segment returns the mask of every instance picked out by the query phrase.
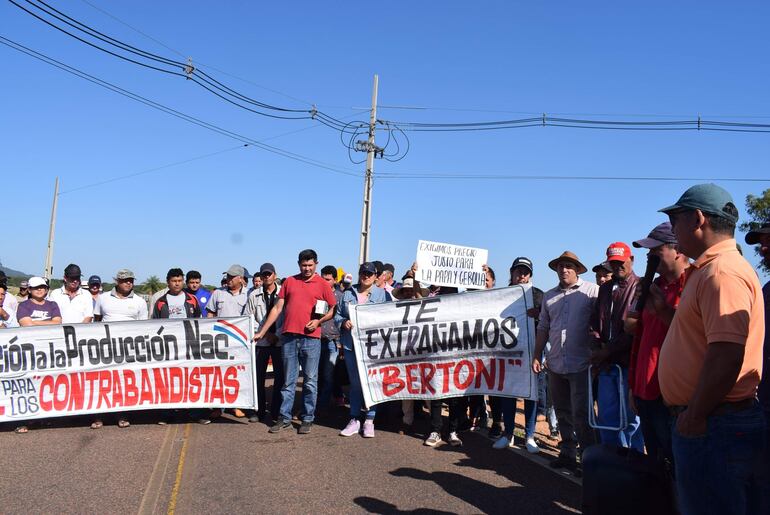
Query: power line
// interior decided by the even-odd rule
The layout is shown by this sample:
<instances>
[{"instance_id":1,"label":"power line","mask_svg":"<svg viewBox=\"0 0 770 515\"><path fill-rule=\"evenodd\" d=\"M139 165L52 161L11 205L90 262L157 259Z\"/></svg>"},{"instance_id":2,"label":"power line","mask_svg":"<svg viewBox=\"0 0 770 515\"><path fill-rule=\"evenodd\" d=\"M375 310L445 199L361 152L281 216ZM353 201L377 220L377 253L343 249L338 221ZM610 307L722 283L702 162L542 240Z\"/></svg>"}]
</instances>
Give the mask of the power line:
<instances>
[{"instance_id":1,"label":"power line","mask_svg":"<svg viewBox=\"0 0 770 515\"><path fill-rule=\"evenodd\" d=\"M8 0L14 5L46 24L75 39L107 54L133 64L190 80L211 93L237 107L262 116L283 119L316 119L322 117L321 123L340 131L346 124L340 120L324 113L320 113L314 106L312 110L286 108L273 105L251 98L227 86L202 70L196 69L191 62L184 63L149 52L110 36L64 13L42 0L23 0L30 6L50 17L92 38L133 56L133 58L111 50L77 35L23 6L14 0ZM264 109L298 114L293 116L271 114L243 105L243 102ZM155 64L150 64L138 60L141 59Z\"/></svg>"},{"instance_id":2,"label":"power line","mask_svg":"<svg viewBox=\"0 0 770 515\"><path fill-rule=\"evenodd\" d=\"M662 181L671 182L694 181L745 182L770 182L770 179L725 177L657 177L635 176L588 176L548 175L492 174L481 174L459 173L455 174L438 172L419 172L409 173L387 172L379 172L376 178L383 179L430 179L479 180L529 180L552 181L629 181L636 182L643 181L647 182L652 181L658 182Z\"/></svg>"},{"instance_id":3,"label":"power line","mask_svg":"<svg viewBox=\"0 0 770 515\"><path fill-rule=\"evenodd\" d=\"M336 173L360 178L362 174L320 161L273 146L261 142L184 113L147 98L61 62L0 35L0 43L48 64L107 89L170 115L236 140L246 143L275 154Z\"/></svg>"},{"instance_id":4,"label":"power line","mask_svg":"<svg viewBox=\"0 0 770 515\"><path fill-rule=\"evenodd\" d=\"M198 156L184 160L171 163L133 173L123 175L97 182L81 186L60 192L59 195L62 195L87 189L119 181L138 176L169 168L211 157L236 150L245 148L249 146L248 144L243 144L237 146Z\"/></svg>"}]
</instances>

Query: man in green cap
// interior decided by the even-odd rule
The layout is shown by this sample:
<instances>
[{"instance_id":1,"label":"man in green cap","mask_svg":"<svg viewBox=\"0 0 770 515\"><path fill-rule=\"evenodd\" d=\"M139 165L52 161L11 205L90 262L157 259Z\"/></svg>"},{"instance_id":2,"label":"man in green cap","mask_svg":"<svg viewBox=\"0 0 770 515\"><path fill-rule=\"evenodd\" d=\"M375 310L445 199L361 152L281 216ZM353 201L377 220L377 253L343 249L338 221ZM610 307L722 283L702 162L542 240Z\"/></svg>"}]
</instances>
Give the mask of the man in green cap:
<instances>
[{"instance_id":1,"label":"man in green cap","mask_svg":"<svg viewBox=\"0 0 770 515\"><path fill-rule=\"evenodd\" d=\"M757 274L752 267L738 252L734 235L739 214L730 194L715 184L699 184L688 189L675 204L660 210L668 215L681 252L695 260L688 272L679 305L661 349L658 374L662 395L673 417L672 447L675 465L677 490L681 513L685 515L708 513L746 514L763 512L759 504L762 490L758 473L764 442L765 420L756 398L761 375L764 331L764 304Z\"/></svg>"}]
</instances>

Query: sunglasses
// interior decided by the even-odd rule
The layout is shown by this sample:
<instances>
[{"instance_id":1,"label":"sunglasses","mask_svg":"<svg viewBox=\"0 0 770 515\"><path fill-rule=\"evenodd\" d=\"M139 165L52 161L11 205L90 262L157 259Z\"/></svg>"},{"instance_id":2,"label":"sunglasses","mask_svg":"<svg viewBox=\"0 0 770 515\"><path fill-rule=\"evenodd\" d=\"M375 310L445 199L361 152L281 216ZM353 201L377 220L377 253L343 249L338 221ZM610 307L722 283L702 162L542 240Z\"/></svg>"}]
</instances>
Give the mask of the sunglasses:
<instances>
[{"instance_id":1,"label":"sunglasses","mask_svg":"<svg viewBox=\"0 0 770 515\"><path fill-rule=\"evenodd\" d=\"M259 275L262 277L268 277L272 275L273 275L273 273L268 271L264 272L261 272Z\"/></svg>"}]
</instances>

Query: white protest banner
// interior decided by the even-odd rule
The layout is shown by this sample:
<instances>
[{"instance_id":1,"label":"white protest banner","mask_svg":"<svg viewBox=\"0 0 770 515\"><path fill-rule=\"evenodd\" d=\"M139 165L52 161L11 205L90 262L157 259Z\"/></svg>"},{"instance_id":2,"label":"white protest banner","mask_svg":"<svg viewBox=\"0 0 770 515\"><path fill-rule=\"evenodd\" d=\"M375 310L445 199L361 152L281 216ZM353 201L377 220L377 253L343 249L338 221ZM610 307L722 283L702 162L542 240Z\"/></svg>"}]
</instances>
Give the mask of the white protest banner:
<instances>
[{"instance_id":1,"label":"white protest banner","mask_svg":"<svg viewBox=\"0 0 770 515\"><path fill-rule=\"evenodd\" d=\"M534 320L526 315L526 310L534 306L530 284L510 287L386 303L356 305L353 315L353 336L358 369L367 406L398 399L435 399L459 396L489 394L498 396L537 399L536 377L531 371L531 358L534 345Z\"/></svg>"},{"instance_id":2,"label":"white protest banner","mask_svg":"<svg viewBox=\"0 0 770 515\"><path fill-rule=\"evenodd\" d=\"M162 408L235 407L247 408L256 406L256 381L253 364L254 354L249 335L253 334L250 316L224 319L169 319L110 323L72 324L0 330L0 422L51 417Z\"/></svg>"},{"instance_id":3,"label":"white protest banner","mask_svg":"<svg viewBox=\"0 0 770 515\"><path fill-rule=\"evenodd\" d=\"M426 286L431 285L464 288L485 288L486 275L482 267L487 263L489 250L450 244L419 240L417 250L416 261L418 266L417 275L417 280Z\"/></svg>"}]
</instances>

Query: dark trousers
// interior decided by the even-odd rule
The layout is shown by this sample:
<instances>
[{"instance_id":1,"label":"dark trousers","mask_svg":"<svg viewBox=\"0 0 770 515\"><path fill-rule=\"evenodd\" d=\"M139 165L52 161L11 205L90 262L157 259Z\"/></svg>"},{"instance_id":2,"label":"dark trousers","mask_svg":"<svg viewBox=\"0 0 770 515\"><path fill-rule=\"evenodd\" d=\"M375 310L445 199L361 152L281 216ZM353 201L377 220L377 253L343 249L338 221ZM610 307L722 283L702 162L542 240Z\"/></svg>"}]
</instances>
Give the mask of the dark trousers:
<instances>
[{"instance_id":1,"label":"dark trousers","mask_svg":"<svg viewBox=\"0 0 770 515\"><path fill-rule=\"evenodd\" d=\"M660 459L672 460L671 435L671 416L661 397L654 400L645 400L635 397L635 402L641 423L641 428L647 453Z\"/></svg>"},{"instance_id":2,"label":"dark trousers","mask_svg":"<svg viewBox=\"0 0 770 515\"><path fill-rule=\"evenodd\" d=\"M267 372L268 360L272 360L274 378L273 385L272 398L269 406L272 417L277 417L282 403L281 388L284 382L284 374L281 348L276 346L271 346L267 347L256 347L257 386L258 408L257 414L261 417L264 416L267 410L265 387Z\"/></svg>"},{"instance_id":3,"label":"dark trousers","mask_svg":"<svg viewBox=\"0 0 770 515\"><path fill-rule=\"evenodd\" d=\"M449 398L447 399L430 401L431 423L431 431L441 434L443 428L442 411L442 403L444 402L449 406L448 433L457 432L459 427L459 423L463 415L462 404L460 398Z\"/></svg>"},{"instance_id":4,"label":"dark trousers","mask_svg":"<svg viewBox=\"0 0 770 515\"><path fill-rule=\"evenodd\" d=\"M494 396L489 396L489 402L491 414L492 421L492 425L500 426L502 423L502 398Z\"/></svg>"}]
</instances>

